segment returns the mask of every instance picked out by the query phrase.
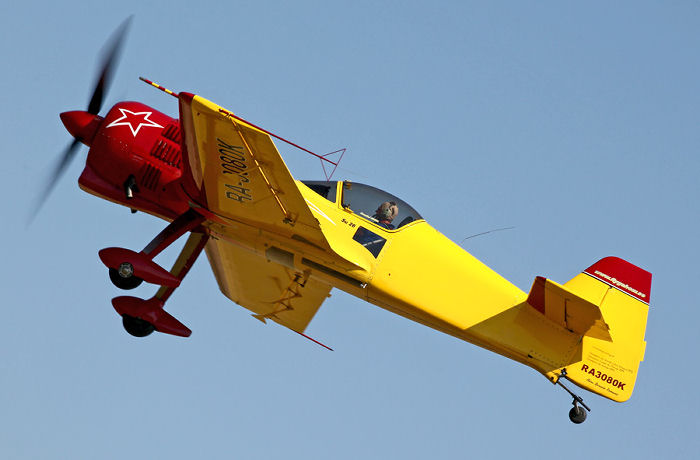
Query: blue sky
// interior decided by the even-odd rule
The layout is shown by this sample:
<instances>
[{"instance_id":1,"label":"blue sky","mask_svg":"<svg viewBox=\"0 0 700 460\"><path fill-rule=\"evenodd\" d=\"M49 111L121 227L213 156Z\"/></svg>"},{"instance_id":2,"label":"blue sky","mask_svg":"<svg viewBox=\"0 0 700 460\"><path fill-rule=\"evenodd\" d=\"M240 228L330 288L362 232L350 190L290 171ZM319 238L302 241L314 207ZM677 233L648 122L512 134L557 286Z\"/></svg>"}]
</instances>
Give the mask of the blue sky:
<instances>
[{"instance_id":1,"label":"blue sky","mask_svg":"<svg viewBox=\"0 0 700 460\"><path fill-rule=\"evenodd\" d=\"M700 70L700 5L694 2L472 2L124 2L11 2L0 15L3 158L0 179L5 208L1 237L5 262L0 267L3 318L0 339L0 458L180 458L311 459L540 458L544 452L574 458L655 458L698 451L697 335L698 213ZM164 222L97 199L76 187L85 156L83 150L29 229L23 222L55 159L70 140L57 114L86 107L100 48L109 35L128 14L136 14L105 109L120 100L138 100L174 116L177 101L137 81L140 74L174 90L195 92L273 131L320 152L349 148L336 177L372 184L406 199L435 227L454 241L501 226L516 228L464 241L465 248L525 291L538 274L563 283L604 255L620 256L654 273L645 357L632 400L621 405L584 393L593 411L583 426L568 422L569 396L528 368L396 316L335 290L307 331L336 350L329 352L276 325L264 326L220 294L205 258L199 260L167 308L194 331L189 340L157 334L140 341L125 334L109 300L121 293L110 283L96 251L109 245L140 249L165 226ZM281 148L291 170L299 179L323 177L317 159ZM168 267L178 252L173 247L157 259ZM156 288L143 285L135 294L149 298Z\"/></svg>"}]
</instances>

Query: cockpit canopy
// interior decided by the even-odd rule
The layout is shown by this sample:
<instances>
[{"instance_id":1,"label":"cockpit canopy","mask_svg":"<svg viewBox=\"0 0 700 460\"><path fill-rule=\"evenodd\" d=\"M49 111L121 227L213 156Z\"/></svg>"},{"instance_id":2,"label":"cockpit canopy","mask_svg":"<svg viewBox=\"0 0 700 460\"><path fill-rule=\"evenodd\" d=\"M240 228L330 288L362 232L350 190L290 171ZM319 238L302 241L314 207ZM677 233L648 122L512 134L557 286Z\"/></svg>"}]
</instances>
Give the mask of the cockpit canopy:
<instances>
[{"instance_id":1,"label":"cockpit canopy","mask_svg":"<svg viewBox=\"0 0 700 460\"><path fill-rule=\"evenodd\" d=\"M368 185L346 181L342 185L341 205L349 209L359 216L377 225L391 230L400 228L411 222L422 219L421 215L412 207L402 200L393 195L374 187ZM307 186L320 195L332 202L337 203L338 181L301 181Z\"/></svg>"}]
</instances>

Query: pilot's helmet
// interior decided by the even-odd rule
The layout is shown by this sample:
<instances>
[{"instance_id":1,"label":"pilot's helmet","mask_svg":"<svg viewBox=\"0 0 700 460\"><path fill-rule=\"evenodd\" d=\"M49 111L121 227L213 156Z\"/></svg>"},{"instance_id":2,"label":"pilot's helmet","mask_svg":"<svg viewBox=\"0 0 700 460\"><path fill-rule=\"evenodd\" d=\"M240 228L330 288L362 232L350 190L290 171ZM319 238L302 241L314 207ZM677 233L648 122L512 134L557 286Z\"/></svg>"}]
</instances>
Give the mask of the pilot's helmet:
<instances>
[{"instance_id":1,"label":"pilot's helmet","mask_svg":"<svg viewBox=\"0 0 700 460\"><path fill-rule=\"evenodd\" d=\"M380 221L382 220L391 222L397 215L399 211L396 203L392 201L390 202L388 201L381 204L376 211L376 216Z\"/></svg>"}]
</instances>

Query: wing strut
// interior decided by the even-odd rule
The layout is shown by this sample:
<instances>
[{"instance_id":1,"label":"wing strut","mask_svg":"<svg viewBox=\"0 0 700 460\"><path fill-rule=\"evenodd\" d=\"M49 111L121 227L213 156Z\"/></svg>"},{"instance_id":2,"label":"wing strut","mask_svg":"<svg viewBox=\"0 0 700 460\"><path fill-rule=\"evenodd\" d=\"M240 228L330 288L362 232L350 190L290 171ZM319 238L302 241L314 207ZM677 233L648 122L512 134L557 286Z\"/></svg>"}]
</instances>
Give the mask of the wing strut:
<instances>
[{"instance_id":1,"label":"wing strut","mask_svg":"<svg viewBox=\"0 0 700 460\"><path fill-rule=\"evenodd\" d=\"M321 155L313 152L295 143L273 133L242 118L223 108L219 108L219 112L230 118L243 122L275 138L314 156L318 158L321 162L326 180L329 181L335 171L347 148L343 148L326 154ZM336 153L341 153L340 157L336 163L327 157ZM324 162L331 164L334 166L330 174L327 174Z\"/></svg>"},{"instance_id":2,"label":"wing strut","mask_svg":"<svg viewBox=\"0 0 700 460\"><path fill-rule=\"evenodd\" d=\"M230 120L238 133L255 165L269 190L284 215L283 221L286 223L291 223L293 222L291 214L287 210L279 197L276 189L271 184L254 153L254 151L250 146L244 134L237 123L232 119Z\"/></svg>"},{"instance_id":3,"label":"wing strut","mask_svg":"<svg viewBox=\"0 0 700 460\"><path fill-rule=\"evenodd\" d=\"M297 331L293 331L295 332L302 336L319 345L331 351L335 351L333 349L322 343L303 333Z\"/></svg>"},{"instance_id":4,"label":"wing strut","mask_svg":"<svg viewBox=\"0 0 700 460\"><path fill-rule=\"evenodd\" d=\"M345 153L347 149L343 148L332 152L320 155L313 152L290 141L260 127L220 107L219 112L231 118L245 123L271 136L318 158L321 162L322 168L327 181L330 181ZM143 77L139 77L140 80L176 98L180 98L178 94L150 80ZM327 158L330 157L329 156L340 153L339 159L335 162ZM325 162L330 163L333 167L329 175L327 172Z\"/></svg>"}]
</instances>

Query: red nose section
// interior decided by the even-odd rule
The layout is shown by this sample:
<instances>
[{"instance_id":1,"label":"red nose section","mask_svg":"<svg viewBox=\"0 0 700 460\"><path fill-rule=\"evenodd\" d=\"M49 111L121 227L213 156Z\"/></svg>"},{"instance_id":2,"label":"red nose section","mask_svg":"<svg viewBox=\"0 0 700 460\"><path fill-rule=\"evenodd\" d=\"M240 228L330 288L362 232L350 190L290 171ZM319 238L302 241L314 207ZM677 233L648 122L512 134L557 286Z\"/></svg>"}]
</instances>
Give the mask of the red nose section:
<instances>
[{"instance_id":1,"label":"red nose section","mask_svg":"<svg viewBox=\"0 0 700 460\"><path fill-rule=\"evenodd\" d=\"M96 134L100 124L103 118L99 116L91 114L85 111L71 111L61 113L60 117L65 127L71 135L89 147Z\"/></svg>"}]
</instances>

